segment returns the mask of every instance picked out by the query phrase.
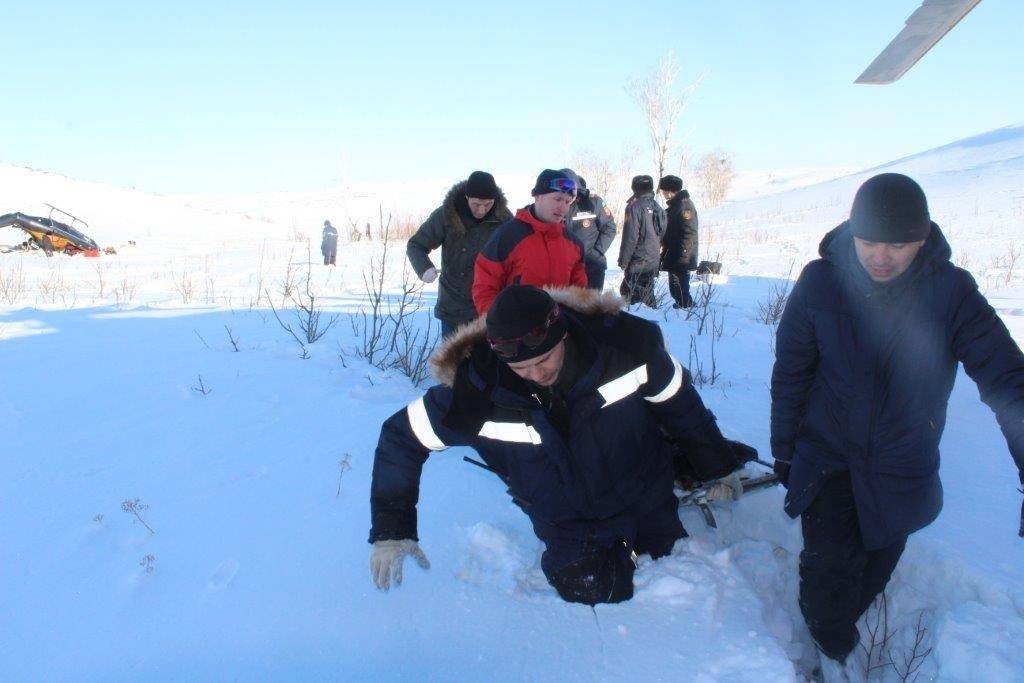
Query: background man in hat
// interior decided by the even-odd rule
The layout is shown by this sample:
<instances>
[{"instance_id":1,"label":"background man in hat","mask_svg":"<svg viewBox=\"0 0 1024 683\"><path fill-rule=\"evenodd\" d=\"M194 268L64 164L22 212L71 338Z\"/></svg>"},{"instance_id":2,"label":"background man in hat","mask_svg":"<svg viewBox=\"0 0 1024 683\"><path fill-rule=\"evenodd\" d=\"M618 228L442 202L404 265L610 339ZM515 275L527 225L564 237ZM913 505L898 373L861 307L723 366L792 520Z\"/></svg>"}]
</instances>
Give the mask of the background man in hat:
<instances>
[{"instance_id":1,"label":"background man in hat","mask_svg":"<svg viewBox=\"0 0 1024 683\"><path fill-rule=\"evenodd\" d=\"M565 231L564 222L576 197L577 187L575 176L569 172L546 169L538 176L532 192L534 203L519 210L513 219L499 227L477 257L472 291L474 303L479 314L485 313L501 289L511 284L526 284L538 286L587 286L587 277L584 263L584 248L579 239Z\"/></svg>"},{"instance_id":2,"label":"background man in hat","mask_svg":"<svg viewBox=\"0 0 1024 683\"><path fill-rule=\"evenodd\" d=\"M620 289L622 296L627 298L631 304L641 302L655 309L654 288L659 269L661 254L661 243L667 224L665 212L655 199L653 178L646 175L633 177L631 185L634 194L627 203L623 225L618 264L623 271L624 277Z\"/></svg>"},{"instance_id":3,"label":"background man in hat","mask_svg":"<svg viewBox=\"0 0 1024 683\"><path fill-rule=\"evenodd\" d=\"M578 187L576 200L570 208L565 220L566 230L578 238L584 246L584 259L589 289L603 290L607 262L606 251L614 240L617 230L614 218L601 197L587 188L585 180L569 169L561 169L577 180Z\"/></svg>"},{"instance_id":4,"label":"background man in hat","mask_svg":"<svg viewBox=\"0 0 1024 683\"><path fill-rule=\"evenodd\" d=\"M371 571L378 588L401 582L403 558L412 555L424 569L429 565L417 542L417 502L421 468L430 452L463 445L475 449L487 467L502 479L516 503L530 517L535 532L546 546L540 563L548 580L564 600L589 604L627 600L633 595L634 552L663 557L685 533L678 516L678 502L673 492L673 451L664 434L676 438L702 481L721 480L707 494L714 499L738 498L741 491L737 459L691 383L688 372L666 352L658 325L621 311L621 299L575 288L549 293L534 287L511 285L499 294L485 317L462 329L436 352L432 362L439 385L384 422L375 456L371 497Z\"/></svg>"},{"instance_id":5,"label":"background man in hat","mask_svg":"<svg viewBox=\"0 0 1024 683\"><path fill-rule=\"evenodd\" d=\"M322 235L321 251L324 258L324 265L335 265L336 259L338 236L337 229L331 224L329 220L325 220Z\"/></svg>"},{"instance_id":6,"label":"background man in hat","mask_svg":"<svg viewBox=\"0 0 1024 683\"><path fill-rule=\"evenodd\" d=\"M849 219L826 235L820 246L821 258L807 265L795 285L777 331L776 359L771 382L771 441L776 470L789 489L784 506L788 514L801 517L804 547L800 557L800 608L827 668L839 668L858 644L857 620L887 584L911 533L932 523L942 506L938 450L958 361L979 387L982 399L993 409L1024 481L1024 356L968 272L950 263L951 250L939 227L931 222L925 195L917 183L903 175L888 173L869 178L856 193Z\"/></svg>"},{"instance_id":7,"label":"background man in hat","mask_svg":"<svg viewBox=\"0 0 1024 683\"><path fill-rule=\"evenodd\" d=\"M458 326L477 318L471 292L474 264L477 255L499 225L511 219L505 197L490 173L475 170L467 180L457 183L448 192L441 206L434 211L407 242L407 255L414 270L424 282L431 283L437 279L438 272L428 253L441 246L441 268L437 302L433 312L442 325L442 335L447 336Z\"/></svg>"},{"instance_id":8,"label":"background man in hat","mask_svg":"<svg viewBox=\"0 0 1024 683\"><path fill-rule=\"evenodd\" d=\"M667 203L667 227L662 241L661 262L661 269L668 273L669 289L674 302L674 308L689 308L693 303L689 289L689 273L697 268L698 226L698 216L694 205L687 190L683 189L682 179L673 175L668 175L660 179L659 190Z\"/></svg>"}]
</instances>

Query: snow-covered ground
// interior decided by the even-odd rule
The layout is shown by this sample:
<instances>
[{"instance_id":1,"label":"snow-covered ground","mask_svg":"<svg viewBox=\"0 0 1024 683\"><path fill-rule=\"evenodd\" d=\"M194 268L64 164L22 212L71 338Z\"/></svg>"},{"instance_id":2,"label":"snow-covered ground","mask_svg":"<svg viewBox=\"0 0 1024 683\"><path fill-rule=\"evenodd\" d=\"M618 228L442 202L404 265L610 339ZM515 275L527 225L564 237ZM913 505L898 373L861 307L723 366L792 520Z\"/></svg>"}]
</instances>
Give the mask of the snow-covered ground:
<instances>
[{"instance_id":1,"label":"snow-covered ground","mask_svg":"<svg viewBox=\"0 0 1024 683\"><path fill-rule=\"evenodd\" d=\"M425 467L418 522L431 570L407 566L404 586L385 595L374 589L367 569L368 491L378 425L420 392L401 371L376 369L360 358L359 312L367 309L363 274L382 257L379 242L344 244L337 269L319 267L316 234L324 216L343 226L348 195L274 196L242 207L237 198L198 201L148 195L0 165L0 212L44 213L47 201L89 220L91 236L119 252L93 259L0 253L0 422L5 428L0 473L4 518L0 533L0 680L302 680L309 679L790 681L803 679L814 659L795 601L799 527L781 512L782 491L768 489L716 510L720 529L711 531L691 508L681 512L691 536L663 561L642 558L634 601L592 609L560 602L539 569L540 544L496 477L463 462L461 448L432 456ZM1021 497L1002 435L971 382L961 375L954 390L942 449L947 508L935 524L913 537L888 593L889 651L900 668L912 647L919 621L925 630L922 679L1024 681L1024 542L1015 536ZM820 237L843 218L856 187L873 170L773 194L751 189L750 198L702 213L702 257L720 256L728 273L715 285L714 326L697 335L698 322L670 310L639 312L660 322L676 357L721 374L700 390L727 433L768 453L768 396L773 328L756 320L759 306L812 256ZM1014 256L1024 214L1024 126L1017 125L886 165L920 180L961 264L972 270L1018 341L1024 342L1024 267ZM296 324L282 291L289 282L304 288L306 272L318 302L341 318L302 358L300 346L277 322L270 300L285 323ZM386 258L388 295L398 292L404 246L395 243ZM410 215L439 201L448 182L418 188ZM531 179L499 176L515 204L525 202ZM366 191L359 212L373 211L381 198ZM136 499L150 530L122 506ZM879 680L899 680L891 665L872 673ZM4 230L0 243L15 244L22 235ZM431 319L426 308L414 316L421 327ZM407 210L396 196L393 213Z\"/></svg>"}]
</instances>

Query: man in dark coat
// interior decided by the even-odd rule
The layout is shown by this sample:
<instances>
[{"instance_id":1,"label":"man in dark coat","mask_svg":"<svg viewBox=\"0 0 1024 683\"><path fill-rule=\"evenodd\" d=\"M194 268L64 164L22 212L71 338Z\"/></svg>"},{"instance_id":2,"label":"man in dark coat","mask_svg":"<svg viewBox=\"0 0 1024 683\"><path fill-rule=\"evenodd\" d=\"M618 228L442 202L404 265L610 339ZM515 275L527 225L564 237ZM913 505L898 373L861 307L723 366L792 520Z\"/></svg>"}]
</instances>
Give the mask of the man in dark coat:
<instances>
[{"instance_id":1,"label":"man in dark coat","mask_svg":"<svg viewBox=\"0 0 1024 683\"><path fill-rule=\"evenodd\" d=\"M450 189L441 206L435 210L409 240L407 246L407 255L414 270L423 282L432 283L438 276L438 271L428 255L433 250L441 246L441 268L438 299L433 313L441 322L443 336L448 336L460 325L475 319L477 314L472 302L472 287L474 263L477 255L499 225L511 219L504 195L491 174L475 170L466 181L459 182Z\"/></svg>"},{"instance_id":2,"label":"man in dark coat","mask_svg":"<svg viewBox=\"0 0 1024 683\"><path fill-rule=\"evenodd\" d=\"M335 265L336 259L338 235L337 229L331 224L329 220L325 220L322 235L321 249L324 259L324 265Z\"/></svg>"},{"instance_id":3,"label":"man in dark coat","mask_svg":"<svg viewBox=\"0 0 1024 683\"><path fill-rule=\"evenodd\" d=\"M476 258L472 295L478 314L484 314L501 290L511 284L560 287L571 286L586 287L588 282L584 262L584 248L580 240L565 230L565 219L576 198L577 186L575 175L565 171L546 169L539 174L531 193L535 200L532 204L518 210L514 218L498 228Z\"/></svg>"},{"instance_id":4,"label":"man in dark coat","mask_svg":"<svg viewBox=\"0 0 1024 683\"><path fill-rule=\"evenodd\" d=\"M633 177L631 186L634 193L627 204L623 226L618 264L625 274L619 291L631 304L640 302L655 309L654 287L659 269L661 250L661 241L666 228L667 219L664 211L655 199L653 177L645 175Z\"/></svg>"},{"instance_id":5,"label":"man in dark coat","mask_svg":"<svg viewBox=\"0 0 1024 683\"><path fill-rule=\"evenodd\" d=\"M970 274L950 263L951 250L939 227L930 221L925 194L913 180L900 174L881 174L866 181L855 195L849 220L826 235L819 248L822 258L807 265L794 287L778 328L776 359L771 382L771 441L776 470L787 486L786 512L801 519L805 547L800 557L800 606L812 636L832 667L844 662L860 640L855 622L887 584L911 533L932 523L942 507L938 449L958 362L978 385L981 397L994 411L1024 482L1024 356Z\"/></svg>"},{"instance_id":6,"label":"man in dark coat","mask_svg":"<svg viewBox=\"0 0 1024 683\"><path fill-rule=\"evenodd\" d=\"M697 268L698 226L698 216L694 205L687 190L683 189L682 179L673 175L667 175L659 181L659 190L667 203L667 227L662 242L661 268L668 273L670 293L674 301L674 308L690 308L693 304L689 289L689 273Z\"/></svg>"},{"instance_id":7,"label":"man in dark coat","mask_svg":"<svg viewBox=\"0 0 1024 683\"><path fill-rule=\"evenodd\" d=\"M576 202L571 206L565 220L567 232L577 237L584 246L584 260L588 283L587 288L603 290L607 262L606 251L614 240L617 230L614 218L601 197L588 189L584 178L580 177L569 169L561 169L577 179L578 186Z\"/></svg>"},{"instance_id":8,"label":"man in dark coat","mask_svg":"<svg viewBox=\"0 0 1024 683\"><path fill-rule=\"evenodd\" d=\"M477 451L485 467L501 477L514 501L531 519L535 533L546 546L540 562L546 577L564 600L589 604L627 600L633 595L634 552L663 557L685 533L678 516L678 502L673 493L673 451L664 434L676 438L702 480L720 479L708 496L723 500L740 496L737 459L691 383L688 372L666 351L658 325L622 311L619 297L578 288L546 292L534 287L513 285L501 291L485 317L463 328L439 349L432 360L435 375L442 383L384 422L375 456L371 494L371 573L382 590L400 581L404 556L414 557L424 569L430 565L417 542L417 504L421 469L430 452L465 445Z\"/></svg>"}]
</instances>

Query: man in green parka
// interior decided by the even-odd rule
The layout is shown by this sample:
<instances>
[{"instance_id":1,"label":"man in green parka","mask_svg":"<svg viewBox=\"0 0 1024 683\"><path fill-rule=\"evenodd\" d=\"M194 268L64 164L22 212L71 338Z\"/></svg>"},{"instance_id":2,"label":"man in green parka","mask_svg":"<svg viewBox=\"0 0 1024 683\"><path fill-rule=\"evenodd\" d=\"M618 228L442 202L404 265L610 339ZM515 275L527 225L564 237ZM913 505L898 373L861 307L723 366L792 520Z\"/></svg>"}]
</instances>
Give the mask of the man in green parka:
<instances>
[{"instance_id":1,"label":"man in green parka","mask_svg":"<svg viewBox=\"0 0 1024 683\"><path fill-rule=\"evenodd\" d=\"M447 336L459 326L477 317L471 294L475 257L498 226L513 218L507 207L507 200L490 173L475 170L467 180L455 184L449 191L440 207L435 210L408 241L407 253L410 263L420 279L427 283L435 282L439 273L428 253L441 246L441 264L437 303L434 310L435 316L440 320L443 336Z\"/></svg>"}]
</instances>

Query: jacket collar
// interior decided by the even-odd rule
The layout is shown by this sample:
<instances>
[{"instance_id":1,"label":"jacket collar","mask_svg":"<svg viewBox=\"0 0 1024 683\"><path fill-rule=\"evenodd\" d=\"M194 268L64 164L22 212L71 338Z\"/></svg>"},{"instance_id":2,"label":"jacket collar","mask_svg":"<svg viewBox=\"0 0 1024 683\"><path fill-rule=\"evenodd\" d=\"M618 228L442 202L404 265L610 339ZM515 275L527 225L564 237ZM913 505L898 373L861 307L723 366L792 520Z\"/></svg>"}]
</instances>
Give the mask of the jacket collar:
<instances>
[{"instance_id":1,"label":"jacket collar","mask_svg":"<svg viewBox=\"0 0 1024 683\"><path fill-rule=\"evenodd\" d=\"M549 223L542 221L533 214L533 205L521 208L517 211L515 218L529 225L535 233L540 235L548 239L554 239L563 235L563 222Z\"/></svg>"}]
</instances>

